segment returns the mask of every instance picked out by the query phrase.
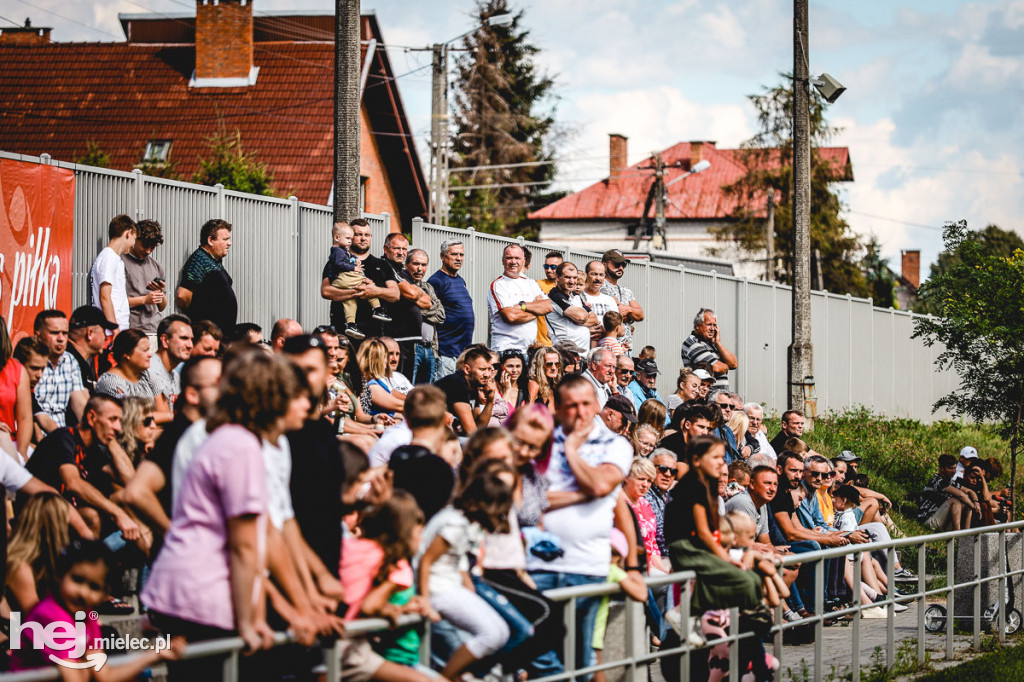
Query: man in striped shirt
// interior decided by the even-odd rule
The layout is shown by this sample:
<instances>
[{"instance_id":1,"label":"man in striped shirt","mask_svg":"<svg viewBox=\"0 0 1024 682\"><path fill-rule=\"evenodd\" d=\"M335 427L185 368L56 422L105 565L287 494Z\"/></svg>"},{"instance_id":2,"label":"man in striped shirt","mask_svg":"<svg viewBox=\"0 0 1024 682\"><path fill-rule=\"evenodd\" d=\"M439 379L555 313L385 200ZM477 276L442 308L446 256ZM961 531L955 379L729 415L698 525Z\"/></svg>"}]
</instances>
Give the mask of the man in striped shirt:
<instances>
[{"instance_id":1,"label":"man in striped shirt","mask_svg":"<svg viewBox=\"0 0 1024 682\"><path fill-rule=\"evenodd\" d=\"M712 367L716 381L714 388L721 390L729 390L728 371L735 370L738 366L736 355L726 348L721 339L714 310L703 308L695 316L693 333L683 341L681 356L684 367L695 368L702 363L709 363Z\"/></svg>"}]
</instances>

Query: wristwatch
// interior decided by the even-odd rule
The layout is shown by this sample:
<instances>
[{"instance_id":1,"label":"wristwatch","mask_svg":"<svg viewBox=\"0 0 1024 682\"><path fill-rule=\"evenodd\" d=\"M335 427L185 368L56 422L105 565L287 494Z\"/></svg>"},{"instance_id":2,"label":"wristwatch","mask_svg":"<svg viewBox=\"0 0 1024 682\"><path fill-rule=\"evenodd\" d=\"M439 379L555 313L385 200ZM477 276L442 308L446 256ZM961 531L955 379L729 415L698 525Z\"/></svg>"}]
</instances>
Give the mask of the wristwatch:
<instances>
[{"instance_id":1,"label":"wristwatch","mask_svg":"<svg viewBox=\"0 0 1024 682\"><path fill-rule=\"evenodd\" d=\"M524 301L520 301L519 304L518 304L522 311L526 312L527 310L526 302Z\"/></svg>"}]
</instances>

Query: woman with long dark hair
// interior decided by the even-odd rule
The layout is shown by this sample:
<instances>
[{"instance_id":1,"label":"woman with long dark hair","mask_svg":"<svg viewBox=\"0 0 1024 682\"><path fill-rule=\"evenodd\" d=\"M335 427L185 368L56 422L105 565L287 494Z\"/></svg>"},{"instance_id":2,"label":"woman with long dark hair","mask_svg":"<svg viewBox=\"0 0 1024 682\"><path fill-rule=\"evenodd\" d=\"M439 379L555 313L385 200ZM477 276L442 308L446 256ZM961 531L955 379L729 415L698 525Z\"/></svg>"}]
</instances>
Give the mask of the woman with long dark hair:
<instances>
[{"instance_id":1,"label":"woman with long dark hair","mask_svg":"<svg viewBox=\"0 0 1024 682\"><path fill-rule=\"evenodd\" d=\"M128 329L118 334L112 345L111 352L116 365L99 377L96 386L96 392L122 400L128 397L139 397L152 399L155 404L154 416L158 423L166 423L174 418L164 395L155 390L148 375L152 354L150 342L145 333L137 329Z\"/></svg>"}]
</instances>

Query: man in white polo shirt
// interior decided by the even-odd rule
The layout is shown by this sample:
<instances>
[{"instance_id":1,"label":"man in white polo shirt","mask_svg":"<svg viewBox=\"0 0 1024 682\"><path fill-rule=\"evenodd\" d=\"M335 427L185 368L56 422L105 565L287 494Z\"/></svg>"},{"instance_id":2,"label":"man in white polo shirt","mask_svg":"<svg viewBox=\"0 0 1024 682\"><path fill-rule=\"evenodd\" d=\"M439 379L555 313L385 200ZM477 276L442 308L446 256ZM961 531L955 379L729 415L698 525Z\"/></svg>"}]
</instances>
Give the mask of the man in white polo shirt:
<instances>
[{"instance_id":1,"label":"man in white polo shirt","mask_svg":"<svg viewBox=\"0 0 1024 682\"><path fill-rule=\"evenodd\" d=\"M503 274L491 283L488 298L488 309L491 326L491 349L497 352L514 349L524 354L537 337L537 317L552 312L552 305L535 280L526 278L522 274L525 262L524 250L517 244L509 244L503 251Z\"/></svg>"},{"instance_id":2,"label":"man in white polo shirt","mask_svg":"<svg viewBox=\"0 0 1024 682\"><path fill-rule=\"evenodd\" d=\"M546 316L548 328L553 342L569 340L582 349L588 348L590 344L590 327L598 322L596 316L579 294L575 293L580 272L572 262L562 262L556 269L556 286L549 293L553 311Z\"/></svg>"}]
</instances>

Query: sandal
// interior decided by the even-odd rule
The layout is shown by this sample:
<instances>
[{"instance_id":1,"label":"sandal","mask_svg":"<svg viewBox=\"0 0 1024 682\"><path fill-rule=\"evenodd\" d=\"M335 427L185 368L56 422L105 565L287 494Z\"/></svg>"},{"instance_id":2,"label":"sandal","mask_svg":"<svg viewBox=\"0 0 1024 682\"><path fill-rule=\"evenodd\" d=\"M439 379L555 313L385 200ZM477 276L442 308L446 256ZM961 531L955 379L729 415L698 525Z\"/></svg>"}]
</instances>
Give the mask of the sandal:
<instances>
[{"instance_id":1,"label":"sandal","mask_svg":"<svg viewBox=\"0 0 1024 682\"><path fill-rule=\"evenodd\" d=\"M136 612L134 606L117 598L112 598L107 601L100 604L94 609L99 615L122 616L127 616L132 615Z\"/></svg>"}]
</instances>

